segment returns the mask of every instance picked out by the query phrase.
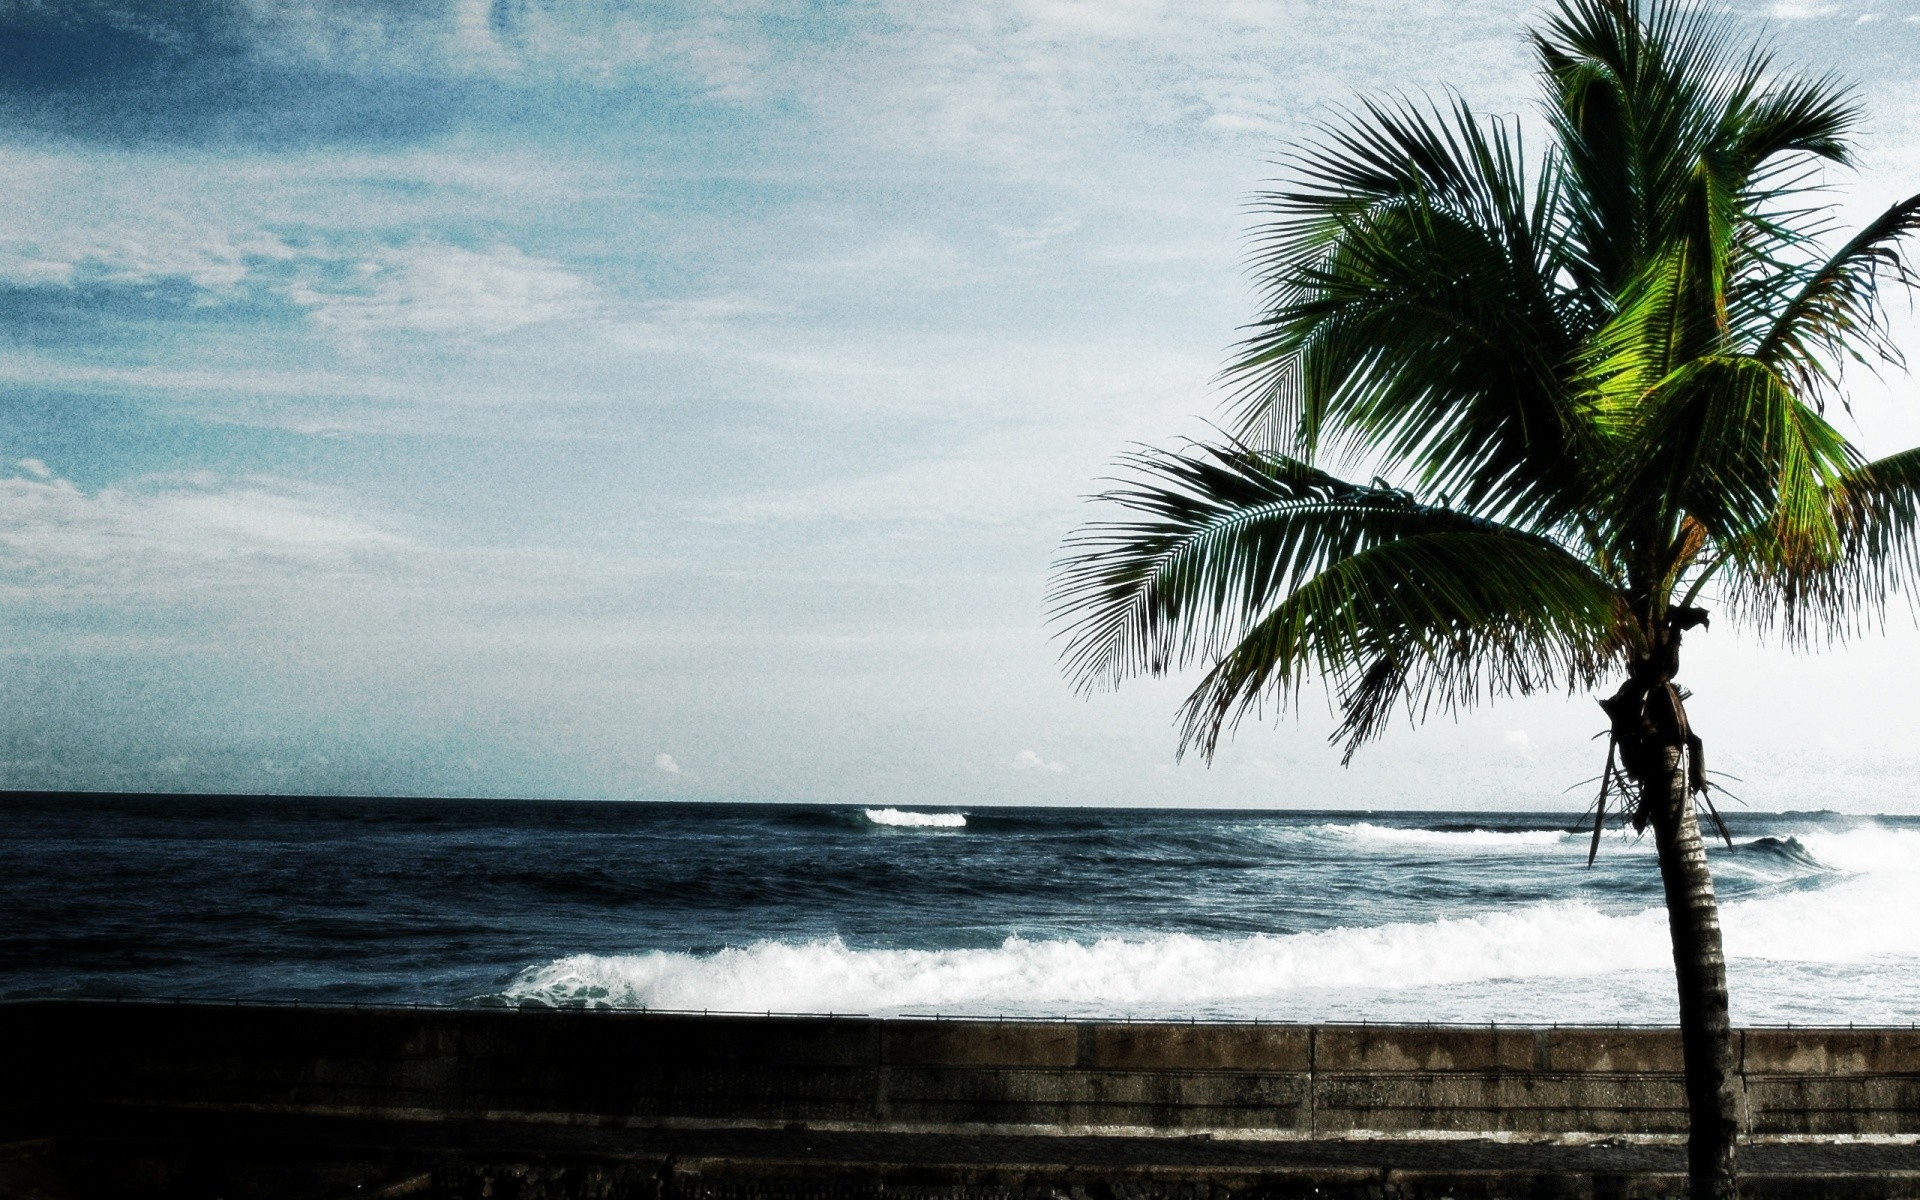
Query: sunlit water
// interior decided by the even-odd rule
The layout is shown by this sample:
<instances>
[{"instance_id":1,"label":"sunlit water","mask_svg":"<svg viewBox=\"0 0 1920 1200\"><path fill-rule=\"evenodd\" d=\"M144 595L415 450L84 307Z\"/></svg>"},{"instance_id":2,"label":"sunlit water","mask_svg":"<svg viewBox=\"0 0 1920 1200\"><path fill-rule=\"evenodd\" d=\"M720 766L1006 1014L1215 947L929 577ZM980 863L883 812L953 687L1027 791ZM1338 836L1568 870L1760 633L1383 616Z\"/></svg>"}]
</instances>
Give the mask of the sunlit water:
<instances>
[{"instance_id":1,"label":"sunlit water","mask_svg":"<svg viewBox=\"0 0 1920 1200\"><path fill-rule=\"evenodd\" d=\"M1610 832L1591 871L1573 814L1369 814L680 805L358 800L14 798L0 805L0 996L175 995L345 1001L584 1005L696 1010L1538 1022L1669 1021L1674 1007L1665 922L1650 842ZM1920 1017L1920 820L1807 814L1732 816L1736 847L1713 851L1738 1021L1908 1023Z\"/></svg>"}]
</instances>

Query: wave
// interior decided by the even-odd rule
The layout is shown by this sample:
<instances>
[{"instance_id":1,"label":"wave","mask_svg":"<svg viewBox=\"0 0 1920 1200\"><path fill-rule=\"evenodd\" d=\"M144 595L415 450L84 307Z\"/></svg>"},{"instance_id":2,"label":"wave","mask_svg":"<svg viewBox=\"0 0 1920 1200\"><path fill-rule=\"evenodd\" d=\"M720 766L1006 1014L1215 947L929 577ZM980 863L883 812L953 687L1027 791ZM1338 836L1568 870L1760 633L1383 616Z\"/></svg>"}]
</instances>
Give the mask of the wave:
<instances>
[{"instance_id":1,"label":"wave","mask_svg":"<svg viewBox=\"0 0 1920 1200\"><path fill-rule=\"evenodd\" d=\"M1176 934L1140 939L1104 938L1091 942L1008 938L998 947L967 949L855 949L836 938L796 943L763 941L702 956L660 951L624 956L573 955L526 971L509 986L504 998L517 1002L640 1008L898 1013L935 1011L1008 1013L1125 1012L1238 1008L1305 987L1378 986L1384 978L1400 986L1467 981L1488 974L1550 973L1555 960L1568 975L1589 970L1581 949L1599 939L1617 940L1609 956L1653 963L1663 948L1646 933L1584 906L1570 905L1423 924L1221 939Z\"/></svg>"},{"instance_id":2,"label":"wave","mask_svg":"<svg viewBox=\"0 0 1920 1200\"><path fill-rule=\"evenodd\" d=\"M1813 828L1736 842L1731 857L1719 859L1715 869L1728 866L1778 877L1831 873L1920 872L1920 830L1893 829L1869 823L1843 830ZM1404 827L1362 822L1347 824L1322 824L1301 828L1296 836L1340 841L1358 849L1379 853L1418 850L1464 853L1502 853L1557 846L1584 846L1591 832L1580 829L1536 829L1506 830L1476 826ZM1629 847L1650 854L1654 851L1651 835L1630 840ZM1721 843L1712 828L1702 828L1711 853L1721 853ZM1609 843L1609 848L1617 852L1622 847Z\"/></svg>"},{"instance_id":3,"label":"wave","mask_svg":"<svg viewBox=\"0 0 1920 1200\"><path fill-rule=\"evenodd\" d=\"M929 812L907 811L889 807L863 810L865 821L878 826L912 828L961 828L967 825L966 815L958 812Z\"/></svg>"},{"instance_id":4,"label":"wave","mask_svg":"<svg viewBox=\"0 0 1920 1200\"><path fill-rule=\"evenodd\" d=\"M1386 826L1365 822L1350 824L1326 824L1309 827L1307 832L1388 851L1416 848L1463 852L1506 851L1532 847L1560 845L1577 836L1561 829L1501 830L1482 828L1446 828Z\"/></svg>"},{"instance_id":5,"label":"wave","mask_svg":"<svg viewBox=\"0 0 1920 1200\"><path fill-rule=\"evenodd\" d=\"M1761 837L1737 843L1727 855L1706 829L1716 874L1733 870L1764 879L1813 881L1822 876L1899 876L1920 873L1920 831L1892 829L1870 823L1846 830L1802 830L1796 833ZM1916 899L1920 899L1920 887L1916 887Z\"/></svg>"},{"instance_id":6,"label":"wave","mask_svg":"<svg viewBox=\"0 0 1920 1200\"><path fill-rule=\"evenodd\" d=\"M1458 988L1512 980L1622 979L1647 971L1655 982L1672 967L1663 908L1613 913L1587 903L1544 903L1441 919L1286 934L1204 937L1183 933L1087 940L1008 938L996 946L960 949L864 948L833 938L804 941L764 940L702 954L656 951L622 955L574 955L526 969L494 1000L514 1003L631 1008L1039 1015L1295 1016L1316 997L1343 990L1379 998L1411 989ZM1920 922L1887 919L1920 901L1920 832L1866 829L1746 843L1750 855L1798 860L1809 856L1852 873L1821 872L1825 885L1724 903L1722 916L1728 960L1768 981L1794 969L1833 980L1833 991L1804 1002L1846 1010L1850 971L1829 972L1819 964L1920 964ZM1537 989L1548 1006L1561 984Z\"/></svg>"},{"instance_id":7,"label":"wave","mask_svg":"<svg viewBox=\"0 0 1920 1200\"><path fill-rule=\"evenodd\" d=\"M1774 868L1794 872L1824 872L1833 869L1811 852L1799 838L1790 835L1785 837L1766 836L1734 844L1733 851L1736 862L1749 867L1760 862ZM1703 836L1711 836L1712 830L1703 830Z\"/></svg>"},{"instance_id":8,"label":"wave","mask_svg":"<svg viewBox=\"0 0 1920 1200\"><path fill-rule=\"evenodd\" d=\"M1888 828L1876 824L1839 832L1821 830L1800 832L1790 840L1799 844L1813 859L1834 870L1853 873L1895 874L1902 875L1920 873L1920 831Z\"/></svg>"}]
</instances>

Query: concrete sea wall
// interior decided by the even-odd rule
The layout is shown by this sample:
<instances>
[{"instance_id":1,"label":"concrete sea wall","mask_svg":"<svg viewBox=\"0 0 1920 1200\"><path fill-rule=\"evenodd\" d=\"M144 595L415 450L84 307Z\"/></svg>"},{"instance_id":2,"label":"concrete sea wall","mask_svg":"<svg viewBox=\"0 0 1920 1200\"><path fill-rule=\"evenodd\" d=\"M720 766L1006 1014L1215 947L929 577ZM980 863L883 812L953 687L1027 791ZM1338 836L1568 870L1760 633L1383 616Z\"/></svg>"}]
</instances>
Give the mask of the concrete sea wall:
<instances>
[{"instance_id":1,"label":"concrete sea wall","mask_svg":"<svg viewBox=\"0 0 1920 1200\"><path fill-rule=\"evenodd\" d=\"M445 1120L500 1120L622 1126L807 1125L814 1128L1075 1133L1110 1132L1329 1139L1361 1136L1506 1135L1521 1139L1680 1136L1685 1126L1678 1033L1668 1030L1378 1027L705 1016L631 1013L309 1008L136 1003L32 1002L0 1005L0 1104L15 1114L98 1106ZM1920 1032L1894 1029L1753 1029L1735 1034L1753 1139L1920 1136Z\"/></svg>"}]
</instances>

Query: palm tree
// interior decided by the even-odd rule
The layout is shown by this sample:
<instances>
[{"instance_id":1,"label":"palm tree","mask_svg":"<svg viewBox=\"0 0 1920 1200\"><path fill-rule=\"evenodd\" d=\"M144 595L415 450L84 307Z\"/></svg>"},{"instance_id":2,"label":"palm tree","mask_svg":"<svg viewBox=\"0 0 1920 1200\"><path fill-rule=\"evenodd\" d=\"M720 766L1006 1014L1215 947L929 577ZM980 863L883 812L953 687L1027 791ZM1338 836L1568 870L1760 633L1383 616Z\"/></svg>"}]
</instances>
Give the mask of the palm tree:
<instances>
[{"instance_id":1,"label":"palm tree","mask_svg":"<svg viewBox=\"0 0 1920 1200\"><path fill-rule=\"evenodd\" d=\"M1053 589L1069 673L1090 688L1202 664L1207 670L1181 710L1182 746L1212 758L1222 734L1263 701L1284 707L1315 677L1333 690L1347 759L1400 709L1412 719L1508 695L1619 684L1601 703L1611 733L1594 830L1613 808L1654 834L1672 933L1690 1120L1690 1176L1695 1197L1736 1196L1735 1147L1741 1119L1716 902L1695 805L1712 802L1703 751L1676 680L1682 635L1710 621L1698 602L1710 581L1726 616L1800 644L1844 635L1871 621L1916 566L1920 449L1870 462L1828 421L1847 361L1896 364L1881 291L1914 283L1897 249L1920 225L1920 196L1897 204L1829 253L1836 225L1819 191L1827 164L1846 164L1858 107L1841 83L1785 73L1722 20L1665 0L1563 0L1533 35L1551 137L1530 156L1513 121L1479 117L1463 102L1367 101L1293 156L1287 180L1262 198L1253 251L1263 310L1226 375L1233 385L1228 427L1216 443L1129 455L1125 479L1103 498L1123 510L1072 537ZM1346 482L1315 463L1356 467L1374 482Z\"/></svg>"}]
</instances>

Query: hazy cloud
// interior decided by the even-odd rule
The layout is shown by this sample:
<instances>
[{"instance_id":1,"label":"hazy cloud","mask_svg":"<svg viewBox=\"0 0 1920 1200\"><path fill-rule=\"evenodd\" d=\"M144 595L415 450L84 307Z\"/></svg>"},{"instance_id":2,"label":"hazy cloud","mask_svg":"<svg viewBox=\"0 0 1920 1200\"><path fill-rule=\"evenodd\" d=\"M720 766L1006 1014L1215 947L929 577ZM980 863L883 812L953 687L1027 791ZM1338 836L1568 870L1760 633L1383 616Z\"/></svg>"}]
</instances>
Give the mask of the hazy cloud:
<instances>
[{"instance_id":1,"label":"hazy cloud","mask_svg":"<svg viewBox=\"0 0 1920 1200\"><path fill-rule=\"evenodd\" d=\"M1024 749L1017 754L1009 765L1017 770L1030 771L1037 771L1045 773L1060 773L1066 771L1066 765L1062 762L1046 760L1031 749Z\"/></svg>"},{"instance_id":2,"label":"hazy cloud","mask_svg":"<svg viewBox=\"0 0 1920 1200\"><path fill-rule=\"evenodd\" d=\"M295 302L310 309L318 323L355 335L402 331L482 337L507 333L524 327L584 315L593 309L593 291L583 279L558 264L530 257L512 246L498 245L479 251L444 245L420 244L396 249L357 263L329 280L296 283L290 294Z\"/></svg>"},{"instance_id":3,"label":"hazy cloud","mask_svg":"<svg viewBox=\"0 0 1920 1200\"><path fill-rule=\"evenodd\" d=\"M283 581L289 569L318 567L335 571L369 555L391 555L408 547L408 540L319 495L302 496L270 481L223 482L210 477L147 479L90 493L57 476L44 464L29 458L18 465L27 475L0 480L0 566L11 578L11 588L44 592L86 588L97 603L117 591L197 597L211 590Z\"/></svg>"}]
</instances>

